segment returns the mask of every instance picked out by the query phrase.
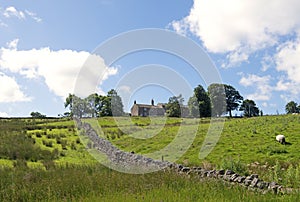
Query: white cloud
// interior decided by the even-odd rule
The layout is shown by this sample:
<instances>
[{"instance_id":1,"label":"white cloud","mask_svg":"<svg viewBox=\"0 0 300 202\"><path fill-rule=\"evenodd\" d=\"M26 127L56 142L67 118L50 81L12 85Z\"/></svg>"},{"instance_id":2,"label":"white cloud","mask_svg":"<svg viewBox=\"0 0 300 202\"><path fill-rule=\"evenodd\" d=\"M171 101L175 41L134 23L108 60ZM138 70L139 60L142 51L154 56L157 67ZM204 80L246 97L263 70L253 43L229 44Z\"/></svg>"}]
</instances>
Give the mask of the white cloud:
<instances>
[{"instance_id":1,"label":"white cloud","mask_svg":"<svg viewBox=\"0 0 300 202\"><path fill-rule=\"evenodd\" d=\"M194 0L194 4L189 15L180 21L173 22L173 29L180 33L185 31L188 27L191 32L201 39L204 45L210 52L219 53L229 53L228 59L231 64L239 63L243 60L247 60L249 55L255 51L264 49L278 44L278 37L288 35L297 31L300 26L300 1L296 0L242 0ZM238 55L242 55L242 58L237 58Z\"/></svg>"},{"instance_id":2,"label":"white cloud","mask_svg":"<svg viewBox=\"0 0 300 202\"><path fill-rule=\"evenodd\" d=\"M262 101L270 100L272 93L273 88L269 85L271 77L269 76L259 76L252 74L250 74L246 76L243 75L239 83L244 86L247 87L253 87L256 89L254 93L246 95L247 97L247 99Z\"/></svg>"},{"instance_id":3,"label":"white cloud","mask_svg":"<svg viewBox=\"0 0 300 202\"><path fill-rule=\"evenodd\" d=\"M277 83L276 88L277 91L281 91L285 92L281 96L282 99L286 101L292 100L296 100L300 99L300 60L299 62L300 54L300 39L297 39L293 41L289 41L283 44L278 48L277 53L276 53L274 58L276 69L277 71L285 73L283 74L285 75L281 77Z\"/></svg>"},{"instance_id":4,"label":"white cloud","mask_svg":"<svg viewBox=\"0 0 300 202\"><path fill-rule=\"evenodd\" d=\"M17 47L19 40L20 39L15 39L7 43L7 47L10 49L11 49L15 50Z\"/></svg>"},{"instance_id":5,"label":"white cloud","mask_svg":"<svg viewBox=\"0 0 300 202\"><path fill-rule=\"evenodd\" d=\"M120 93L127 94L131 94L131 87L129 86L123 85L121 86L116 90Z\"/></svg>"},{"instance_id":6,"label":"white cloud","mask_svg":"<svg viewBox=\"0 0 300 202\"><path fill-rule=\"evenodd\" d=\"M31 100L31 98L27 97L21 90L19 85L17 83L14 78L8 76L0 72L0 87L1 85L0 92L0 103L18 102L29 101Z\"/></svg>"},{"instance_id":7,"label":"white cloud","mask_svg":"<svg viewBox=\"0 0 300 202\"><path fill-rule=\"evenodd\" d=\"M299 96L288 93L283 93L285 94L281 94L280 97L283 101L284 100L285 103L287 103L291 101L297 101L299 98Z\"/></svg>"},{"instance_id":8,"label":"white cloud","mask_svg":"<svg viewBox=\"0 0 300 202\"><path fill-rule=\"evenodd\" d=\"M28 17L32 19L38 23L42 22L42 18L41 18L35 13L28 10L24 10L24 11L19 10L13 6L9 6L3 10L0 8L0 14L1 14L6 18L12 18L14 17L19 19L20 20L24 20ZM5 23L1 21L0 20L0 25L3 26L7 27L8 25Z\"/></svg>"},{"instance_id":9,"label":"white cloud","mask_svg":"<svg viewBox=\"0 0 300 202\"><path fill-rule=\"evenodd\" d=\"M67 96L70 93L74 92L74 86L76 82L81 85L76 86L79 95L84 96L97 90L97 84L99 85L103 81L107 79L108 77L117 73L117 68L110 68L106 66L102 58L96 55L92 55L89 53L84 51L62 50L54 51L49 48L45 48L26 50L17 50L14 46L11 48L0 48L0 68L8 70L13 73L17 73L29 78L33 78L42 77L50 90L55 94L63 98Z\"/></svg>"},{"instance_id":10,"label":"white cloud","mask_svg":"<svg viewBox=\"0 0 300 202\"><path fill-rule=\"evenodd\" d=\"M0 27L7 27L9 26L0 19Z\"/></svg>"},{"instance_id":11,"label":"white cloud","mask_svg":"<svg viewBox=\"0 0 300 202\"><path fill-rule=\"evenodd\" d=\"M261 77L253 74L249 74L247 77L245 76L244 75L240 81L240 84L244 86L251 86L255 84L264 84L264 85L268 83L270 79L270 76L263 76Z\"/></svg>"},{"instance_id":12,"label":"white cloud","mask_svg":"<svg viewBox=\"0 0 300 202\"><path fill-rule=\"evenodd\" d=\"M227 55L227 58L229 62L228 64L224 64L221 66L226 67L231 67L231 66L239 64L243 62L248 61L249 56L248 53L244 52L241 52L237 51L235 52L231 52L231 53Z\"/></svg>"},{"instance_id":13,"label":"white cloud","mask_svg":"<svg viewBox=\"0 0 300 202\"><path fill-rule=\"evenodd\" d=\"M0 117L9 117L9 115L5 112L0 112Z\"/></svg>"},{"instance_id":14,"label":"white cloud","mask_svg":"<svg viewBox=\"0 0 300 202\"><path fill-rule=\"evenodd\" d=\"M274 60L272 56L269 55L265 55L262 59L261 63L262 67L261 70L264 72L271 68L274 64Z\"/></svg>"},{"instance_id":15,"label":"white cloud","mask_svg":"<svg viewBox=\"0 0 300 202\"><path fill-rule=\"evenodd\" d=\"M282 79L281 79L277 82L276 86L276 90L281 91L288 91L289 89L290 88L294 86L291 82L286 81Z\"/></svg>"},{"instance_id":16,"label":"white cloud","mask_svg":"<svg viewBox=\"0 0 300 202\"><path fill-rule=\"evenodd\" d=\"M25 19L25 15L23 11L18 11L15 7L11 6L9 7L8 7L4 10L3 15L7 18L16 17L20 19Z\"/></svg>"},{"instance_id":17,"label":"white cloud","mask_svg":"<svg viewBox=\"0 0 300 202\"><path fill-rule=\"evenodd\" d=\"M277 108L277 104L272 103L268 102L263 102L261 105L264 107Z\"/></svg>"},{"instance_id":18,"label":"white cloud","mask_svg":"<svg viewBox=\"0 0 300 202\"><path fill-rule=\"evenodd\" d=\"M38 17L37 14L27 10L25 10L25 13L29 16L34 20L39 23L42 22L42 18Z\"/></svg>"},{"instance_id":19,"label":"white cloud","mask_svg":"<svg viewBox=\"0 0 300 202\"><path fill-rule=\"evenodd\" d=\"M288 79L289 79L293 82L300 84L300 59L299 61L300 55L300 40L295 40L297 41L290 41L284 44L280 47L278 52L275 57L276 68L278 71L282 71L286 73L287 73Z\"/></svg>"},{"instance_id":20,"label":"white cloud","mask_svg":"<svg viewBox=\"0 0 300 202\"><path fill-rule=\"evenodd\" d=\"M300 97L300 83L295 82L288 79L280 78L276 85L275 90L284 92L285 93L281 95L281 98L286 101L287 100L298 100Z\"/></svg>"}]
</instances>

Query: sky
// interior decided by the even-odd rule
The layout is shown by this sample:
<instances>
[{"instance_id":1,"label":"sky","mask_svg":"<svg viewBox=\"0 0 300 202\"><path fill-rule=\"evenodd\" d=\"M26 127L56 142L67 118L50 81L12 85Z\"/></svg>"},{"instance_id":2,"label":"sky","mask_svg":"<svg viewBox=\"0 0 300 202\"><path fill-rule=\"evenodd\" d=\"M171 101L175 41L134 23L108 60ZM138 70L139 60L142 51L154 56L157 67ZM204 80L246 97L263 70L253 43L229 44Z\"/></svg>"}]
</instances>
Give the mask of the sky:
<instances>
[{"instance_id":1,"label":"sky","mask_svg":"<svg viewBox=\"0 0 300 202\"><path fill-rule=\"evenodd\" d=\"M157 102L167 102L169 97L182 93L186 103L194 87L200 84L206 88L210 84L194 70L191 64L176 55L157 50L146 50L129 53L110 63L102 55L96 54L102 44L125 33L152 28L157 28L185 37L199 45L216 68L223 82L236 88L245 99L252 99L265 114L285 113L285 104L292 100L300 102L300 13L300 0L178 0L151 1L139 0L105 0L75 1L0 0L0 117L18 117L29 116L32 111L37 111L48 116L57 116L67 111L64 107L64 101L68 94L76 92L76 86L86 64L90 66L90 75L82 89L88 95L91 89L100 94L105 94L111 89L116 89L123 99L125 112L129 110L135 100L139 103L150 104L151 98ZM160 83L164 78L179 86L187 86L182 89ZM129 81L139 80L134 89L125 83ZM130 39L125 43L129 46L135 43L135 39ZM151 36L144 40L151 43ZM162 45L167 42L161 38Z\"/></svg>"}]
</instances>

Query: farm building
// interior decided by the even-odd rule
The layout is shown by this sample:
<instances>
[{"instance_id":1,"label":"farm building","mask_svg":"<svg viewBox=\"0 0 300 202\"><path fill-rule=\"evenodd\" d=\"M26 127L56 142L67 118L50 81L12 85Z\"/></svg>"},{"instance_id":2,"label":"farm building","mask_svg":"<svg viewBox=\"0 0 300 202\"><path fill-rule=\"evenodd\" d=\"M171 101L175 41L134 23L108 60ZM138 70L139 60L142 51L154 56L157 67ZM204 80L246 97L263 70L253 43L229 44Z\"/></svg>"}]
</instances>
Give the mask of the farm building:
<instances>
[{"instance_id":1,"label":"farm building","mask_svg":"<svg viewBox=\"0 0 300 202\"><path fill-rule=\"evenodd\" d=\"M154 100L152 100L151 103L151 105L143 104L137 104L135 100L134 104L131 109L131 116L140 116L144 117L153 116L163 116L165 115L165 111L164 104L162 104L154 105Z\"/></svg>"}]
</instances>

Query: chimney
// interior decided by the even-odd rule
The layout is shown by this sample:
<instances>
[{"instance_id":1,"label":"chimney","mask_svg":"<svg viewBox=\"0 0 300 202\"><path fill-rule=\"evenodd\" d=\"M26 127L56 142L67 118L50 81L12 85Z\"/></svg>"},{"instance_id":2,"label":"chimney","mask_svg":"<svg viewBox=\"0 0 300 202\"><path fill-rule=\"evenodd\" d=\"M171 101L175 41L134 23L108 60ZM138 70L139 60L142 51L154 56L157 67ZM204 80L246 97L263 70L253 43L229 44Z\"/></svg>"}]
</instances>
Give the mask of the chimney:
<instances>
[{"instance_id":1,"label":"chimney","mask_svg":"<svg viewBox=\"0 0 300 202\"><path fill-rule=\"evenodd\" d=\"M154 106L154 100L152 98L151 103L151 105Z\"/></svg>"}]
</instances>

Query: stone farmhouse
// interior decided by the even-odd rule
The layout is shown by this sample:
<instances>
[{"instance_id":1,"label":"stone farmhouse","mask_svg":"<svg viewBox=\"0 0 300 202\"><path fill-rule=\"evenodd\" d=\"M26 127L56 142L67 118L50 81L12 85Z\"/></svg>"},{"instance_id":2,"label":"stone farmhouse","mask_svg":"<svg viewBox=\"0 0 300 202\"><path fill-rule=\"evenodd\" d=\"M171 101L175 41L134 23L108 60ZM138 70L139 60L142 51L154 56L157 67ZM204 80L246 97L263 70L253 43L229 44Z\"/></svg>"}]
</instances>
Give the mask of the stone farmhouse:
<instances>
[{"instance_id":1,"label":"stone farmhouse","mask_svg":"<svg viewBox=\"0 0 300 202\"><path fill-rule=\"evenodd\" d=\"M165 106L165 105L160 103L156 105L154 105L154 101L152 98L150 105L146 104L137 104L135 100L134 103L134 104L131 109L131 116L140 116L144 117L153 116L165 116L165 111L166 113Z\"/></svg>"}]
</instances>

